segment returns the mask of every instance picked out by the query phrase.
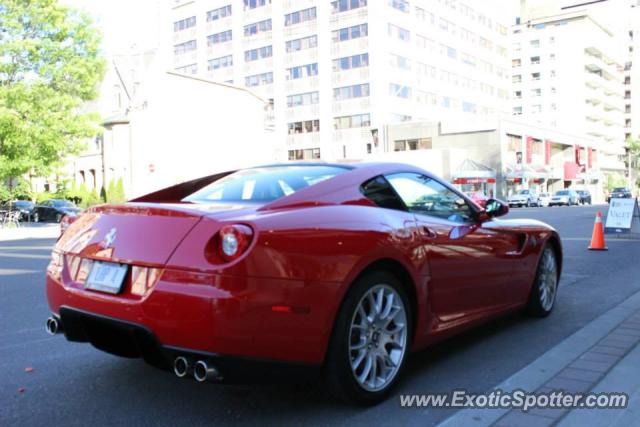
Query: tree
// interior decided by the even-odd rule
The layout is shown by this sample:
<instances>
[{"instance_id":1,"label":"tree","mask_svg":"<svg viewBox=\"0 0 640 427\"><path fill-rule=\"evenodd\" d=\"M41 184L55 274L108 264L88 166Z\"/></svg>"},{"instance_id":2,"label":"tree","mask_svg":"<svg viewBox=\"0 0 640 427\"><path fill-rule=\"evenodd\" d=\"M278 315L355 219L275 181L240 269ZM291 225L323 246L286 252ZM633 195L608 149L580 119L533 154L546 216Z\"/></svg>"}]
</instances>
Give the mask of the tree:
<instances>
[{"instance_id":1,"label":"tree","mask_svg":"<svg viewBox=\"0 0 640 427\"><path fill-rule=\"evenodd\" d=\"M83 102L94 99L97 95L97 87L104 74L105 64L99 53L101 35L93 26L88 16L70 8L58 4L56 0L1 0L0 5L0 180L29 173L44 176L48 175L60 165L66 156L79 153L81 149L81 140L96 134L98 118L95 114L81 113L80 108Z\"/></svg>"}]
</instances>

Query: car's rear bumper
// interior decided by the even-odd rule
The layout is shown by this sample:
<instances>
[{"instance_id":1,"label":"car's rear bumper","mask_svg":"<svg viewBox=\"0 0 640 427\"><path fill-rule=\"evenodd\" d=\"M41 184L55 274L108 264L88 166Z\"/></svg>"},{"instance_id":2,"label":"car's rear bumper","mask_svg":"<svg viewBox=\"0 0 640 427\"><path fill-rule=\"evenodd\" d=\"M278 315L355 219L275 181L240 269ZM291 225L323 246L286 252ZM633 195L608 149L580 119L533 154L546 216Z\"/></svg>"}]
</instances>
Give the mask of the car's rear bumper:
<instances>
[{"instance_id":1,"label":"car's rear bumper","mask_svg":"<svg viewBox=\"0 0 640 427\"><path fill-rule=\"evenodd\" d=\"M85 313L96 317L115 319L124 323L137 325L151 332L162 348L182 348L205 354L221 354L245 358L272 360L317 365L323 362L339 297L333 294L340 287L335 283L320 283L270 278L236 277L181 270L165 270L155 287L144 297L133 296L125 289L119 296L86 290L83 286L70 280L65 268L59 278L49 270L46 279L47 298L53 314L61 317L64 324L63 308Z\"/></svg>"},{"instance_id":2,"label":"car's rear bumper","mask_svg":"<svg viewBox=\"0 0 640 427\"><path fill-rule=\"evenodd\" d=\"M205 360L209 366L214 366L221 375L221 380L225 382L274 382L311 379L319 374L321 365L270 360L224 355L165 345L160 342L151 330L142 325L63 306L58 317L62 330L69 341L82 342L89 342L98 349L123 357L142 358L151 365L167 369L171 368L176 357L182 356L193 360Z\"/></svg>"}]
</instances>

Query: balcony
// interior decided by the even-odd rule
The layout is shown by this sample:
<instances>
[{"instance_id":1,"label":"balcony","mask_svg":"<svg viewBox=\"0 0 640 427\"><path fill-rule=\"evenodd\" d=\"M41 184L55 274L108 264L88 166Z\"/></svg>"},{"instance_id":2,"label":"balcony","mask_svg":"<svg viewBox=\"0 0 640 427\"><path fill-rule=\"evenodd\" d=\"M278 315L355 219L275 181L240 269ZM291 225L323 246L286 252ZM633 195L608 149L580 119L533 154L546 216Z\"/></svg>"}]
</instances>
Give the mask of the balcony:
<instances>
[{"instance_id":1,"label":"balcony","mask_svg":"<svg viewBox=\"0 0 640 427\"><path fill-rule=\"evenodd\" d=\"M317 48L310 48L286 53L284 57L284 64L288 66L294 64L306 64L316 62L318 61L318 52Z\"/></svg>"},{"instance_id":2,"label":"balcony","mask_svg":"<svg viewBox=\"0 0 640 427\"><path fill-rule=\"evenodd\" d=\"M290 26L284 27L283 34L286 39L302 37L317 34L317 19L312 21L307 21L296 24Z\"/></svg>"},{"instance_id":3,"label":"balcony","mask_svg":"<svg viewBox=\"0 0 640 427\"><path fill-rule=\"evenodd\" d=\"M178 54L174 54L174 66L179 66L188 65L197 62L197 50L194 50L189 52Z\"/></svg>"},{"instance_id":4,"label":"balcony","mask_svg":"<svg viewBox=\"0 0 640 427\"><path fill-rule=\"evenodd\" d=\"M314 132L312 133L307 133L293 134L287 135L286 142L288 147L292 146L297 148L300 147L314 147L319 145L321 140L319 132Z\"/></svg>"},{"instance_id":5,"label":"balcony","mask_svg":"<svg viewBox=\"0 0 640 427\"><path fill-rule=\"evenodd\" d=\"M186 41L195 39L197 37L196 26L180 31L174 32L173 37L172 39L174 44L178 44Z\"/></svg>"},{"instance_id":6,"label":"balcony","mask_svg":"<svg viewBox=\"0 0 640 427\"><path fill-rule=\"evenodd\" d=\"M316 75L312 77L309 77L290 80L286 80L284 85L286 93L298 93L307 92L315 90L319 87L319 79Z\"/></svg>"},{"instance_id":7,"label":"balcony","mask_svg":"<svg viewBox=\"0 0 640 427\"><path fill-rule=\"evenodd\" d=\"M311 105L307 105L291 107L287 107L286 114L286 118L287 122L307 120L310 118L315 118L319 117L320 113L320 108L319 104L313 104Z\"/></svg>"},{"instance_id":8,"label":"balcony","mask_svg":"<svg viewBox=\"0 0 640 427\"><path fill-rule=\"evenodd\" d=\"M344 27L350 24L350 20L354 22L364 20L368 15L368 7L364 6L366 7L362 7L344 12L332 13L330 17L330 22L332 27L337 26Z\"/></svg>"},{"instance_id":9,"label":"balcony","mask_svg":"<svg viewBox=\"0 0 640 427\"><path fill-rule=\"evenodd\" d=\"M372 137L370 127L365 127L361 128L357 128L343 129L334 130L332 137L333 141L338 142L344 143L355 142L372 142Z\"/></svg>"},{"instance_id":10,"label":"balcony","mask_svg":"<svg viewBox=\"0 0 640 427\"><path fill-rule=\"evenodd\" d=\"M366 111L369 111L371 107L371 102L370 97L363 97L359 98L343 100L334 100L332 106L332 113L337 116L346 115L359 114Z\"/></svg>"},{"instance_id":11,"label":"balcony","mask_svg":"<svg viewBox=\"0 0 640 427\"><path fill-rule=\"evenodd\" d=\"M342 71L332 73L332 85L345 85L360 82L364 80L368 80L370 76L369 67L360 67L360 68Z\"/></svg>"},{"instance_id":12,"label":"balcony","mask_svg":"<svg viewBox=\"0 0 640 427\"><path fill-rule=\"evenodd\" d=\"M226 41L228 42L216 43L218 44L207 45L206 51L207 57L211 58L225 56L233 53L233 41Z\"/></svg>"},{"instance_id":13,"label":"balcony","mask_svg":"<svg viewBox=\"0 0 640 427\"><path fill-rule=\"evenodd\" d=\"M272 70L273 68L273 57L267 57L269 58L260 59L253 61L245 62L243 66L243 72L247 75L252 75Z\"/></svg>"},{"instance_id":14,"label":"balcony","mask_svg":"<svg viewBox=\"0 0 640 427\"><path fill-rule=\"evenodd\" d=\"M332 42L331 47L331 55L335 57L335 56L339 56L354 55L352 54L367 52L369 48L369 37L361 37L355 39L339 42Z\"/></svg>"}]
</instances>

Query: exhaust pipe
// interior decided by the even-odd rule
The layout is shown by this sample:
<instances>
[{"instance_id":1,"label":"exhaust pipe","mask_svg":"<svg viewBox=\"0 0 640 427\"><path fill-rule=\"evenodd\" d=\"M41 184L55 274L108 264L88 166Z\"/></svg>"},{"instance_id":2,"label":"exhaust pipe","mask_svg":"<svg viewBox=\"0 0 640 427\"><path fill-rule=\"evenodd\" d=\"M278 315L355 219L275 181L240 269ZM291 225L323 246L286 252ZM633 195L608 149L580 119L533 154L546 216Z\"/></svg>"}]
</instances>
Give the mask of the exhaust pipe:
<instances>
[{"instance_id":1,"label":"exhaust pipe","mask_svg":"<svg viewBox=\"0 0 640 427\"><path fill-rule=\"evenodd\" d=\"M218 370L213 366L208 365L205 361L200 360L195 363L193 372L195 380L199 382L212 381L222 381L222 376Z\"/></svg>"},{"instance_id":2,"label":"exhaust pipe","mask_svg":"<svg viewBox=\"0 0 640 427\"><path fill-rule=\"evenodd\" d=\"M59 320L55 317L49 317L46 322L45 328L47 332L51 335L55 335L62 332L62 326Z\"/></svg>"},{"instance_id":3,"label":"exhaust pipe","mask_svg":"<svg viewBox=\"0 0 640 427\"><path fill-rule=\"evenodd\" d=\"M175 358L173 366L173 370L175 375L179 378L183 378L187 376L190 372L192 370L192 366L190 360L183 356L180 356Z\"/></svg>"}]
</instances>

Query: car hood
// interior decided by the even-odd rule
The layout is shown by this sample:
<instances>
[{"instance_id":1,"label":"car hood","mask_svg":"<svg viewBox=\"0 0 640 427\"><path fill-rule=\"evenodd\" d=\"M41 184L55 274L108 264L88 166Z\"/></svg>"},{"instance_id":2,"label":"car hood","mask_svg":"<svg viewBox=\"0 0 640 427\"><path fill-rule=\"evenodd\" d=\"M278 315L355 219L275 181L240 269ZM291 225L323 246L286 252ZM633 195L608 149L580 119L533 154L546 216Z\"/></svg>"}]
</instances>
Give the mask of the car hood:
<instances>
[{"instance_id":1,"label":"car hood","mask_svg":"<svg viewBox=\"0 0 640 427\"><path fill-rule=\"evenodd\" d=\"M553 227L548 224L538 220L532 219L503 219L495 218L483 224L484 227L495 229L530 230L541 230L556 231Z\"/></svg>"}]
</instances>

